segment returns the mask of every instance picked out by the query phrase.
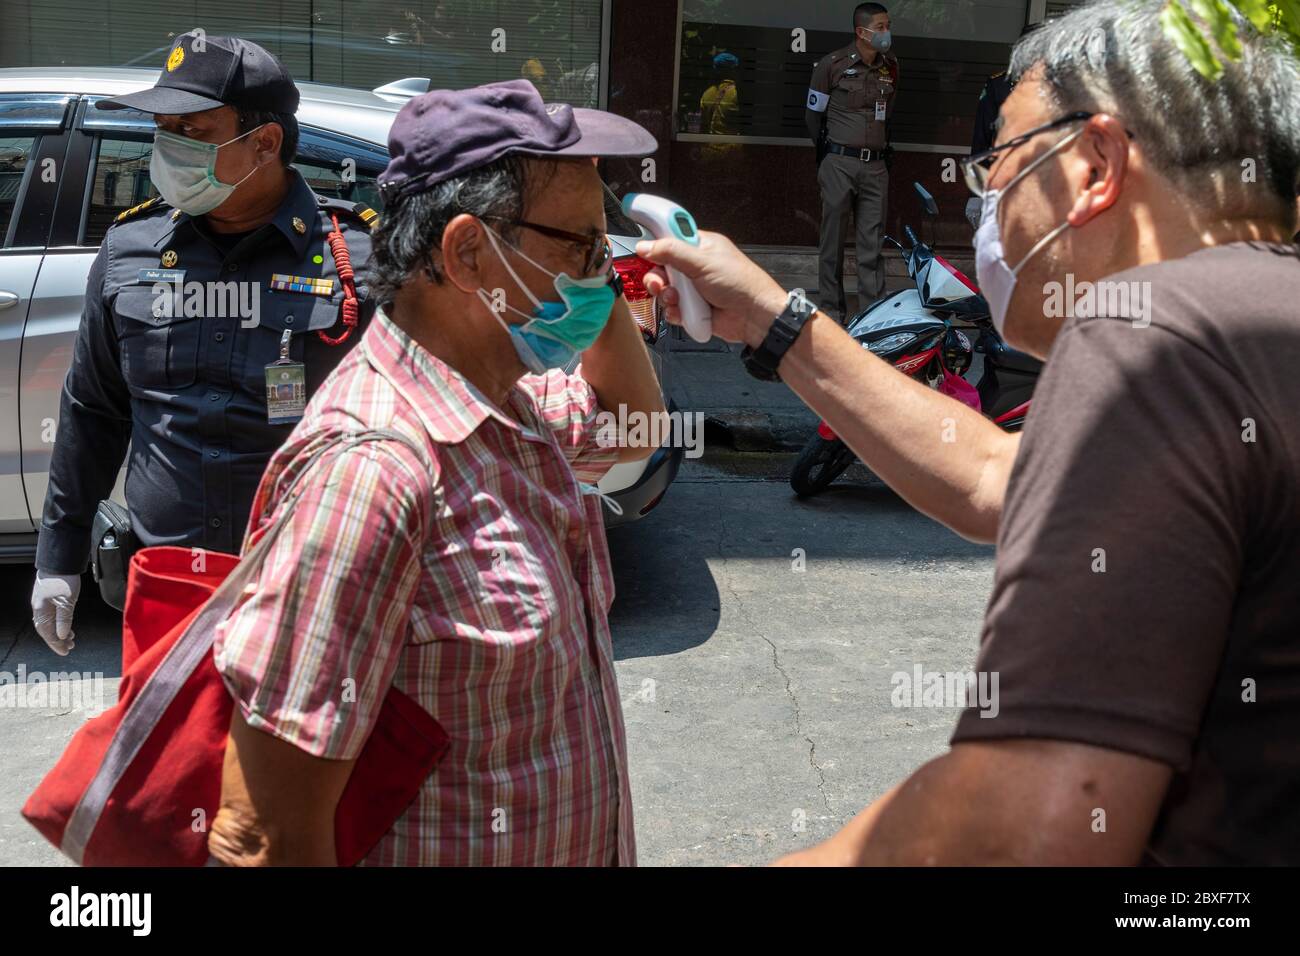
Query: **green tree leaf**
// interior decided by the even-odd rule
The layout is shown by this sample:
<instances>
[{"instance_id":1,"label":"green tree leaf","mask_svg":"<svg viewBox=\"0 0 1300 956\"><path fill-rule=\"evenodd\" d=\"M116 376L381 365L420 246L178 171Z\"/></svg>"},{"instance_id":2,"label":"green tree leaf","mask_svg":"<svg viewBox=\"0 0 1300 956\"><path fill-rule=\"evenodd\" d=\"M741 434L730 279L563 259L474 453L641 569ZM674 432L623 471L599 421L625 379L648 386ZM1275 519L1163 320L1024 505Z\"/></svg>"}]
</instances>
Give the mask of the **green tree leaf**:
<instances>
[{"instance_id":1,"label":"green tree leaf","mask_svg":"<svg viewBox=\"0 0 1300 956\"><path fill-rule=\"evenodd\" d=\"M1241 58L1243 50L1238 34L1238 27L1232 18L1230 9L1225 0L1190 0L1192 10L1208 25L1210 33L1219 49L1228 60L1236 61Z\"/></svg>"},{"instance_id":2,"label":"green tree leaf","mask_svg":"<svg viewBox=\"0 0 1300 956\"><path fill-rule=\"evenodd\" d=\"M1213 52L1209 44L1193 22L1178 0L1170 0L1161 11L1160 20L1164 33L1178 48L1200 74L1215 82L1223 73L1223 66Z\"/></svg>"},{"instance_id":3,"label":"green tree leaf","mask_svg":"<svg viewBox=\"0 0 1300 956\"><path fill-rule=\"evenodd\" d=\"M1273 27L1274 15L1267 0L1233 0L1233 5L1253 26L1256 30L1262 33L1269 32Z\"/></svg>"}]
</instances>

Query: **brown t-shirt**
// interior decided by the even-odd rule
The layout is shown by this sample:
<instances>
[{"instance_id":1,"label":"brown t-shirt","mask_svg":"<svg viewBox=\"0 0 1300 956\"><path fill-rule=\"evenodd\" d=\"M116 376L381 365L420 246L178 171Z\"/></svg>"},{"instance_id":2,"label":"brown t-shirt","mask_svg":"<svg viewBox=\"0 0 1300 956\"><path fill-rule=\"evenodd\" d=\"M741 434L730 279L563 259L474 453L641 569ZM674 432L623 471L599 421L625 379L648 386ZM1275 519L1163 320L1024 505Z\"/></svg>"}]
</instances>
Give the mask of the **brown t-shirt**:
<instances>
[{"instance_id":1,"label":"brown t-shirt","mask_svg":"<svg viewBox=\"0 0 1300 956\"><path fill-rule=\"evenodd\" d=\"M1146 862L1173 864L1300 864L1300 398L1300 250L1296 246L1235 243L1109 277L1111 281L1149 283L1150 325L1142 328L1125 317L1069 318L1056 341L1036 392L1000 524L996 573L977 668L999 674L997 716L964 712L951 739L1048 738L1082 742L1164 761L1176 771L1148 845Z\"/></svg>"}]
</instances>

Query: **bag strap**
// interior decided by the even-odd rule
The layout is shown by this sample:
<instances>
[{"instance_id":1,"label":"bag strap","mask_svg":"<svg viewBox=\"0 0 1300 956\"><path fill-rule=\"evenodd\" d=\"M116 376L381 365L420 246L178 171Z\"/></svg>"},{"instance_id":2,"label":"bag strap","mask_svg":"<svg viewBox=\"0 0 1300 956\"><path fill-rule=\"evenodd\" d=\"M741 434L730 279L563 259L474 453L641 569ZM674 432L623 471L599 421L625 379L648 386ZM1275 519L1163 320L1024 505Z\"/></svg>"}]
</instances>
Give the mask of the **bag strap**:
<instances>
[{"instance_id":1,"label":"bag strap","mask_svg":"<svg viewBox=\"0 0 1300 956\"><path fill-rule=\"evenodd\" d=\"M422 461L426 454L412 438L393 430L377 429L345 435L327 442L314 452L287 488L279 514L213 593L140 690L118 726L95 775L83 793L66 826L60 850L79 865L109 797L181 689L213 647L217 626L228 617L248 585L257 577L280 532L293 513L301 495L294 493L324 455L342 446L349 448L366 441L399 441L411 448Z\"/></svg>"}]
</instances>

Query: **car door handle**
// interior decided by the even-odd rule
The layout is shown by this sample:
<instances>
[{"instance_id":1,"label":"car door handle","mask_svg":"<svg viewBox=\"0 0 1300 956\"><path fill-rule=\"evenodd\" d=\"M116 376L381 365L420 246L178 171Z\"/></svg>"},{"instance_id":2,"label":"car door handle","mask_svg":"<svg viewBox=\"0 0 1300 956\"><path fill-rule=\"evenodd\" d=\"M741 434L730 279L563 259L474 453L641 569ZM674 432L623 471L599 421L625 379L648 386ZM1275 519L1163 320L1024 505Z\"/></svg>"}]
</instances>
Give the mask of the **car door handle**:
<instances>
[{"instance_id":1,"label":"car door handle","mask_svg":"<svg viewBox=\"0 0 1300 956\"><path fill-rule=\"evenodd\" d=\"M6 309L16 305L19 302L20 298L16 293L4 290L0 290L0 310Z\"/></svg>"}]
</instances>

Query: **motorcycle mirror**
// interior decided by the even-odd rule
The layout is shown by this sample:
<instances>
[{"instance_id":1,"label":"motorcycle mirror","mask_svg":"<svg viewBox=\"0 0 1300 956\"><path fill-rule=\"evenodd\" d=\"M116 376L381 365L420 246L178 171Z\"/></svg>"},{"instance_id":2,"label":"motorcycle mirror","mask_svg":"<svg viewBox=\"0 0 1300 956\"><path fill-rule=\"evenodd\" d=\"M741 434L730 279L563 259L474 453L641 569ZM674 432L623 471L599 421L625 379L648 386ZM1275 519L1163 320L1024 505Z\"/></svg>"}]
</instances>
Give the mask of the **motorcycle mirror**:
<instances>
[{"instance_id":1,"label":"motorcycle mirror","mask_svg":"<svg viewBox=\"0 0 1300 956\"><path fill-rule=\"evenodd\" d=\"M938 217L939 211L935 200L931 193L927 190L918 182L914 182L914 188L920 199L924 213L928 216L934 218Z\"/></svg>"}]
</instances>

